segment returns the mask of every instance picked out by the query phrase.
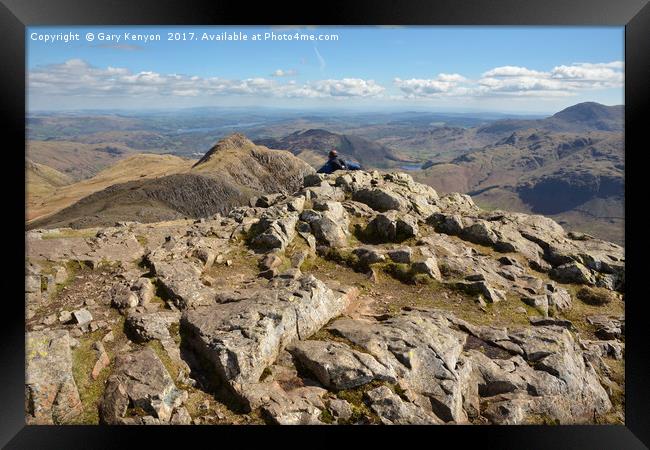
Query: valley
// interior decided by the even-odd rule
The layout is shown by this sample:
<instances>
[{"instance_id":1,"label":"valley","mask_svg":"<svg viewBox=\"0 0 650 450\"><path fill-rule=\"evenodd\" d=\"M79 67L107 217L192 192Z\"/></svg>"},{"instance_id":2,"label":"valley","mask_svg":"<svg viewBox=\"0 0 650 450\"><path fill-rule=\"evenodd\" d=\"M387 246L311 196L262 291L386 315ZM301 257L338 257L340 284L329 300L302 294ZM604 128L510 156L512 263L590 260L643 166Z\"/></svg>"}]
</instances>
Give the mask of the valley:
<instances>
[{"instance_id":1,"label":"valley","mask_svg":"<svg viewBox=\"0 0 650 450\"><path fill-rule=\"evenodd\" d=\"M624 240L624 160L622 107L583 102L548 117L515 117L484 114L443 114L422 112L374 113L326 111L310 112L275 110L222 110L218 108L196 108L175 112L115 112L96 115L86 113L36 114L28 120L28 186L27 213L28 223L69 206L84 197L111 186L163 176L183 173L218 140L234 132L241 132L254 143L275 150L287 150L314 168L324 165L328 151L335 147L343 158L359 162L364 169L405 170L417 180L443 193L460 192L469 194L482 207L548 215L571 230L584 232L622 244ZM148 158L145 164L118 164L128 157ZM50 175L57 179L53 183L43 180L42 170L50 170ZM41 174L34 172L34 164L39 164ZM155 155L165 155L167 159L157 160ZM141 167L140 173L130 167Z\"/></svg>"}]
</instances>

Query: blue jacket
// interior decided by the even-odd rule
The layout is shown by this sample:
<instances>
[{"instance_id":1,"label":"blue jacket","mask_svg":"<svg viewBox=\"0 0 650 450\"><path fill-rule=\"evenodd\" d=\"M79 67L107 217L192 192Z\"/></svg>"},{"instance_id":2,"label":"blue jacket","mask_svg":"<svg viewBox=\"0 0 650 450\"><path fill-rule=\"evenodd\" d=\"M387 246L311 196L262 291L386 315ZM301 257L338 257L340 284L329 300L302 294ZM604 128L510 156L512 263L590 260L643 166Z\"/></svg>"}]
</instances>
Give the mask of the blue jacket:
<instances>
[{"instance_id":1,"label":"blue jacket","mask_svg":"<svg viewBox=\"0 0 650 450\"><path fill-rule=\"evenodd\" d=\"M341 159L337 158L329 159L327 163L316 172L319 173L330 174L338 170L359 170L362 168L359 164L349 161L345 161Z\"/></svg>"}]
</instances>

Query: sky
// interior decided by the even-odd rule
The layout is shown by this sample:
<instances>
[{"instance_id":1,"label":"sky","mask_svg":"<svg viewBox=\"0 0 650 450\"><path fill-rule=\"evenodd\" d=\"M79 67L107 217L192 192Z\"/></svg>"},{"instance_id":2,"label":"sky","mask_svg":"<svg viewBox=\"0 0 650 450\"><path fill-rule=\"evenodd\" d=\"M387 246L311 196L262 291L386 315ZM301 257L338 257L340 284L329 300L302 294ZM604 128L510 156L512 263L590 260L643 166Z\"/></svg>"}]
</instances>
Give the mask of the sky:
<instances>
[{"instance_id":1,"label":"sky","mask_svg":"<svg viewBox=\"0 0 650 450\"><path fill-rule=\"evenodd\" d=\"M420 110L445 112L488 111L508 113L552 113L579 102L594 101L608 105L623 104L624 27L515 27L461 26L411 27L177 27L102 27L29 27L26 32L27 54L27 110L137 109L163 109L210 106L233 107L273 107L297 109Z\"/></svg>"}]
</instances>

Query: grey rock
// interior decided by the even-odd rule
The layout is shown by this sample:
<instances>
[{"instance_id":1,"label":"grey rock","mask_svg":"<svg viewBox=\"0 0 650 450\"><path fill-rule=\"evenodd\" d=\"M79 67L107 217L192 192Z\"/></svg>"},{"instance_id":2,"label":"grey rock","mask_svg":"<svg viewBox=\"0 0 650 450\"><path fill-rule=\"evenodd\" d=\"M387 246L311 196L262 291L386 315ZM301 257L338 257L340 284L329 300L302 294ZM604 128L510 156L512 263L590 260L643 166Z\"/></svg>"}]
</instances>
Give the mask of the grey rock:
<instances>
[{"instance_id":1,"label":"grey rock","mask_svg":"<svg viewBox=\"0 0 650 450\"><path fill-rule=\"evenodd\" d=\"M411 264L411 268L412 272L417 274L419 273L428 275L432 278L440 281L443 278L438 265L436 258L432 256L428 257L419 261L415 261Z\"/></svg>"},{"instance_id":2,"label":"grey rock","mask_svg":"<svg viewBox=\"0 0 650 450\"><path fill-rule=\"evenodd\" d=\"M138 306L145 306L154 298L155 294L155 288L151 280L147 278L141 277L131 286L131 290L135 291L138 296Z\"/></svg>"},{"instance_id":3,"label":"grey rock","mask_svg":"<svg viewBox=\"0 0 650 450\"><path fill-rule=\"evenodd\" d=\"M351 406L347 401L340 399L331 399L328 405L328 409L336 420L340 421L346 421L351 418L353 412Z\"/></svg>"},{"instance_id":4,"label":"grey rock","mask_svg":"<svg viewBox=\"0 0 650 450\"><path fill-rule=\"evenodd\" d=\"M185 407L180 407L175 410L170 420L170 425L190 425L192 421L191 417L189 413Z\"/></svg>"},{"instance_id":5,"label":"grey rock","mask_svg":"<svg viewBox=\"0 0 650 450\"><path fill-rule=\"evenodd\" d=\"M352 293L334 292L311 275L304 275L298 280L279 280L275 287L251 292L246 299L185 312L181 320L181 327L195 351L209 360L216 375L229 384L235 393L241 394L244 385L258 381L264 369L272 363L283 348L294 341L307 338L347 307Z\"/></svg>"},{"instance_id":6,"label":"grey rock","mask_svg":"<svg viewBox=\"0 0 650 450\"><path fill-rule=\"evenodd\" d=\"M72 372L72 355L70 349L71 338L66 330L51 330L30 332L26 334L25 388L26 392L26 420L28 424L61 424L67 422L82 413L83 408Z\"/></svg>"},{"instance_id":7,"label":"grey rock","mask_svg":"<svg viewBox=\"0 0 650 450\"><path fill-rule=\"evenodd\" d=\"M480 294L484 296L486 300L490 302L495 303L506 299L505 293L501 290L493 288L490 284L485 281L472 281L468 282L457 282L456 287L466 292L473 294Z\"/></svg>"},{"instance_id":8,"label":"grey rock","mask_svg":"<svg viewBox=\"0 0 650 450\"><path fill-rule=\"evenodd\" d=\"M542 317L530 317L529 319L531 324L535 326L556 326L563 327L569 329L573 329L573 325L571 321L565 319Z\"/></svg>"},{"instance_id":9,"label":"grey rock","mask_svg":"<svg viewBox=\"0 0 650 450\"><path fill-rule=\"evenodd\" d=\"M82 326L87 324L91 322L93 318L90 312L86 309L81 309L73 312L72 313L72 318L74 322L75 323Z\"/></svg>"},{"instance_id":10,"label":"grey rock","mask_svg":"<svg viewBox=\"0 0 650 450\"><path fill-rule=\"evenodd\" d=\"M389 190L380 188L372 188L370 189L364 188L353 193L352 199L365 204L372 208L374 211L385 212L391 210L404 210L407 205L405 199L402 197Z\"/></svg>"},{"instance_id":11,"label":"grey rock","mask_svg":"<svg viewBox=\"0 0 650 450\"><path fill-rule=\"evenodd\" d=\"M468 418L462 407L462 400L464 380L469 374L460 359L465 339L465 335L452 329L444 317L421 312L409 311L378 323L341 319L336 320L328 328L363 348L375 357L379 363L389 368L415 391L424 395L430 400L436 416L445 421L465 422Z\"/></svg>"},{"instance_id":12,"label":"grey rock","mask_svg":"<svg viewBox=\"0 0 650 450\"><path fill-rule=\"evenodd\" d=\"M284 213L279 210L269 208L262 216L256 227L260 232L251 241L253 245L259 247L267 249L275 249L284 250L288 244L292 241L296 233L295 229L298 219L298 213Z\"/></svg>"},{"instance_id":13,"label":"grey rock","mask_svg":"<svg viewBox=\"0 0 650 450\"><path fill-rule=\"evenodd\" d=\"M178 389L161 361L151 348L146 347L140 350L118 355L115 360L114 368L106 383L106 387L99 408L100 424L131 424L144 423L143 418L135 417L127 417L127 412L130 407L139 408L164 423L169 423L175 408L179 407L184 403L188 396L187 392Z\"/></svg>"},{"instance_id":14,"label":"grey rock","mask_svg":"<svg viewBox=\"0 0 650 450\"><path fill-rule=\"evenodd\" d=\"M399 242L418 235L418 228L417 221L411 216L407 214L400 215L393 211L376 215L368 224L364 232L368 239L379 242Z\"/></svg>"},{"instance_id":15,"label":"grey rock","mask_svg":"<svg viewBox=\"0 0 650 450\"><path fill-rule=\"evenodd\" d=\"M354 249L352 252L359 260L359 262L362 266L366 267L372 264L383 262L385 261L385 257L378 248L369 246L365 246Z\"/></svg>"},{"instance_id":16,"label":"grey rock","mask_svg":"<svg viewBox=\"0 0 650 450\"><path fill-rule=\"evenodd\" d=\"M405 263L407 264L411 262L413 250L409 247L403 247L397 249L389 250L387 253L388 257L394 262L399 263Z\"/></svg>"},{"instance_id":17,"label":"grey rock","mask_svg":"<svg viewBox=\"0 0 650 450\"><path fill-rule=\"evenodd\" d=\"M383 424L390 425L416 425L439 424L444 423L430 412L423 409L413 404L403 401L399 396L395 394L386 386L381 386L365 393L369 400L371 409L379 416Z\"/></svg>"},{"instance_id":18,"label":"grey rock","mask_svg":"<svg viewBox=\"0 0 650 450\"><path fill-rule=\"evenodd\" d=\"M130 336L137 342L146 342L154 339L163 340L171 338L169 327L173 324L179 322L181 314L176 311L161 311L150 313L131 313L127 318L125 322L125 329Z\"/></svg>"},{"instance_id":19,"label":"grey rock","mask_svg":"<svg viewBox=\"0 0 650 450\"><path fill-rule=\"evenodd\" d=\"M181 309L192 307L214 304L216 292L211 288L206 286L200 281L201 269L188 259L168 260L164 257L154 257L150 256L149 258L153 265L155 274L166 295L170 297L175 306Z\"/></svg>"},{"instance_id":20,"label":"grey rock","mask_svg":"<svg viewBox=\"0 0 650 450\"><path fill-rule=\"evenodd\" d=\"M561 282L595 285L595 279L592 273L583 265L575 261L555 267L550 271L549 275L554 279Z\"/></svg>"},{"instance_id":21,"label":"grey rock","mask_svg":"<svg viewBox=\"0 0 650 450\"><path fill-rule=\"evenodd\" d=\"M379 363L373 356L353 349L342 343L307 340L298 342L290 346L286 349L301 362L303 366L313 373L324 386L336 390L349 389L366 384L374 380L395 381L395 374L388 368Z\"/></svg>"}]
</instances>

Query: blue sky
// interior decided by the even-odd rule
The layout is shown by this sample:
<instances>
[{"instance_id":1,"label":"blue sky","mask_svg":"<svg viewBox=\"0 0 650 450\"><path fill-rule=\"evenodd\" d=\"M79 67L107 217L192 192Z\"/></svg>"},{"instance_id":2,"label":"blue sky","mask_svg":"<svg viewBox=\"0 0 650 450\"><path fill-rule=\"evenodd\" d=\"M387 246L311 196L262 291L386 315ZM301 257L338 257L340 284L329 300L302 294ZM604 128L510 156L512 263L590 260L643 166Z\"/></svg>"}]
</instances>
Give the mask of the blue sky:
<instances>
[{"instance_id":1,"label":"blue sky","mask_svg":"<svg viewBox=\"0 0 650 450\"><path fill-rule=\"evenodd\" d=\"M448 111L552 112L582 101L596 101L606 104L623 104L623 86L624 29L619 27L213 27L30 27L27 31L28 107L32 110L46 109L123 108L133 109L208 106L253 106L302 108L409 109ZM339 39L306 41L264 39L264 32L277 35L337 35ZM225 33L245 33L247 41L203 41L203 33L220 37ZM161 36L148 42L127 40L125 33ZM194 33L194 40L168 41L168 33ZM100 33L120 36L120 41L100 40ZM59 39L78 32L80 40L64 42ZM92 43L86 39L86 33L94 33ZM45 36L60 40L44 43ZM258 32L263 40L251 40Z\"/></svg>"}]
</instances>

